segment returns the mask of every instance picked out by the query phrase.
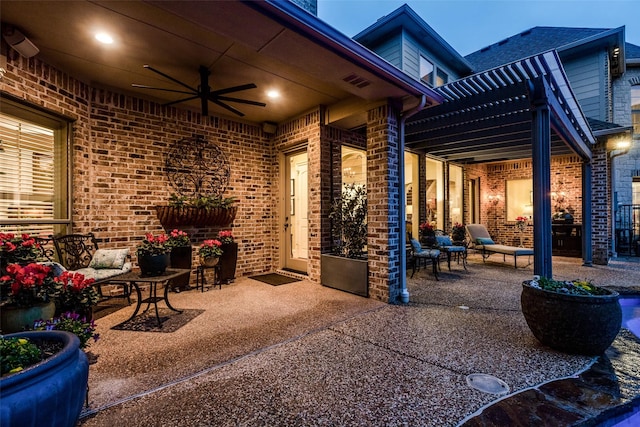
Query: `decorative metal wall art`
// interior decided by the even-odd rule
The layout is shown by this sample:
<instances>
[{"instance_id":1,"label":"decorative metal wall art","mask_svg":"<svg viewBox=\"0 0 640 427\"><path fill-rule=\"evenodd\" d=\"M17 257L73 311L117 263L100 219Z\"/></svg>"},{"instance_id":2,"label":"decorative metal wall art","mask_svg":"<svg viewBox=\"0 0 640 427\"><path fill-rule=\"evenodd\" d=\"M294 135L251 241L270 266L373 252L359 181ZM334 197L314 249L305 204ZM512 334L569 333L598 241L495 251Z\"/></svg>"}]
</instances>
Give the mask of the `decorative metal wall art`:
<instances>
[{"instance_id":1,"label":"decorative metal wall art","mask_svg":"<svg viewBox=\"0 0 640 427\"><path fill-rule=\"evenodd\" d=\"M230 167L228 159L218 146L209 142L201 136L194 136L189 138L184 138L176 142L167 153L165 163L165 170L171 185L179 195L194 198L213 195L221 197L230 181Z\"/></svg>"}]
</instances>

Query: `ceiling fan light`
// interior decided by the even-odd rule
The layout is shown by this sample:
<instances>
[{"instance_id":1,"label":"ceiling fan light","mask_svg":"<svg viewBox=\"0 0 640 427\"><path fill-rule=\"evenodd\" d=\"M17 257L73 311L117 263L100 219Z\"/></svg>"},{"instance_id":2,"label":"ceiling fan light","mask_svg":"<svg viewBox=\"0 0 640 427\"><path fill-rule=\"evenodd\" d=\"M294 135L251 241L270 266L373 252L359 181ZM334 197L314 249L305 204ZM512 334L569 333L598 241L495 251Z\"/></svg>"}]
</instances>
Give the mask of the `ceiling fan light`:
<instances>
[{"instance_id":1,"label":"ceiling fan light","mask_svg":"<svg viewBox=\"0 0 640 427\"><path fill-rule=\"evenodd\" d=\"M267 92L267 96L272 99L279 98L280 96L280 92L276 90L270 90Z\"/></svg>"}]
</instances>

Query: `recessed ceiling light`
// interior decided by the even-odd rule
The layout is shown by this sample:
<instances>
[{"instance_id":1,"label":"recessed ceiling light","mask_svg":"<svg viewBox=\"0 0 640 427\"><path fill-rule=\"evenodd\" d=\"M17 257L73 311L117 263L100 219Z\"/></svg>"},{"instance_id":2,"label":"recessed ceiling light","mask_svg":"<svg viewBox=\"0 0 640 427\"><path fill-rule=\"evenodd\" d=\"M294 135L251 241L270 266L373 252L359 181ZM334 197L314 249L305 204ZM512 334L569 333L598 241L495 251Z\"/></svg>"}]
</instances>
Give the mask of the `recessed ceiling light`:
<instances>
[{"instance_id":1,"label":"recessed ceiling light","mask_svg":"<svg viewBox=\"0 0 640 427\"><path fill-rule=\"evenodd\" d=\"M104 44L111 44L113 43L113 39L109 34L102 32L95 34L95 39Z\"/></svg>"},{"instance_id":2,"label":"recessed ceiling light","mask_svg":"<svg viewBox=\"0 0 640 427\"><path fill-rule=\"evenodd\" d=\"M280 95L279 91L275 90L270 90L267 92L267 96L270 98L276 98L280 97Z\"/></svg>"}]
</instances>

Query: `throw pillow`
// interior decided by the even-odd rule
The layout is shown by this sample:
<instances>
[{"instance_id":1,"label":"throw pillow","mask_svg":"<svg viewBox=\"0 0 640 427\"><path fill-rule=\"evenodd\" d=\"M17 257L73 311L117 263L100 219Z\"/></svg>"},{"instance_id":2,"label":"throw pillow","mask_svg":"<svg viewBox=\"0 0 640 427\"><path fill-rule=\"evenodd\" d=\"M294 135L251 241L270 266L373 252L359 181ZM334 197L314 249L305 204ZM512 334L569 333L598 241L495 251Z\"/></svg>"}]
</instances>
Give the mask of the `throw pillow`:
<instances>
[{"instance_id":1,"label":"throw pillow","mask_svg":"<svg viewBox=\"0 0 640 427\"><path fill-rule=\"evenodd\" d=\"M124 249L100 249L96 250L88 267L96 269L122 269L126 259L129 254L129 248Z\"/></svg>"},{"instance_id":2,"label":"throw pillow","mask_svg":"<svg viewBox=\"0 0 640 427\"><path fill-rule=\"evenodd\" d=\"M476 241L477 244L484 245L490 245L495 244L493 240L490 238L477 238Z\"/></svg>"},{"instance_id":3,"label":"throw pillow","mask_svg":"<svg viewBox=\"0 0 640 427\"><path fill-rule=\"evenodd\" d=\"M415 238L411 238L411 244L413 248L414 252L418 253L422 251L422 249L421 245Z\"/></svg>"}]
</instances>

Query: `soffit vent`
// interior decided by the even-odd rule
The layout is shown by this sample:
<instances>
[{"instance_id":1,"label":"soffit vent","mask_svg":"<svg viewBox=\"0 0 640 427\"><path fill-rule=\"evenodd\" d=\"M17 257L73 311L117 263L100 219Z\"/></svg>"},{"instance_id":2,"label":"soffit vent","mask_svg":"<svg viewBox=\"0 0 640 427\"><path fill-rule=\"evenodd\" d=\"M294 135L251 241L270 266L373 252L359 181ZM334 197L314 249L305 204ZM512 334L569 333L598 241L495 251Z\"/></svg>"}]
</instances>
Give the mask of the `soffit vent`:
<instances>
[{"instance_id":1,"label":"soffit vent","mask_svg":"<svg viewBox=\"0 0 640 427\"><path fill-rule=\"evenodd\" d=\"M359 88L363 88L368 86L372 83L371 82L364 78L355 74L351 74L344 78L343 77L343 81L344 81Z\"/></svg>"}]
</instances>

